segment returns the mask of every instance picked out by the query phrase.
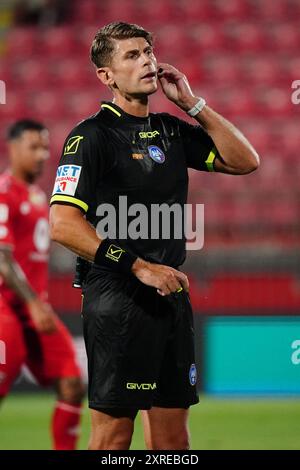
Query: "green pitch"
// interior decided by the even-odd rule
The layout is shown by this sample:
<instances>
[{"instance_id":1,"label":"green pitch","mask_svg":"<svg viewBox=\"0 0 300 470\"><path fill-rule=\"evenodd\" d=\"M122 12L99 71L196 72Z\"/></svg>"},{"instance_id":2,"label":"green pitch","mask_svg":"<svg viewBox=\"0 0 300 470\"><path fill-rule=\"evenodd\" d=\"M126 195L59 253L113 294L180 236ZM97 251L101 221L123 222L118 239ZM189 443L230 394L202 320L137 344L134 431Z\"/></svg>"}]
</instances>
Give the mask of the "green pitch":
<instances>
[{"instance_id":1,"label":"green pitch","mask_svg":"<svg viewBox=\"0 0 300 470\"><path fill-rule=\"evenodd\" d=\"M202 397L201 404L191 407L191 421L192 449L198 450L205 449L300 449L300 400L258 399L233 400ZM52 395L45 394L12 394L3 404L0 410L0 449L50 449L50 440L48 432L53 403ZM89 414L86 405L82 425L82 435L79 447L84 450L87 446L89 431ZM144 449L143 437L139 415L137 418L132 449Z\"/></svg>"}]
</instances>

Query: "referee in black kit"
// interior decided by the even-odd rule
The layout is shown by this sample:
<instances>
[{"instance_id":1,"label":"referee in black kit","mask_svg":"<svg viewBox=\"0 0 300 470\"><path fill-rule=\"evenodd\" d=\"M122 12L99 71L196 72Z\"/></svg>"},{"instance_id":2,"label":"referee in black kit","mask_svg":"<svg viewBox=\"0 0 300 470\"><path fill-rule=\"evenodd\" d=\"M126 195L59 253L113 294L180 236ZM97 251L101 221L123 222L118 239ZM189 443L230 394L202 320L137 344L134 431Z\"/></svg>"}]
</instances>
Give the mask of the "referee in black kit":
<instances>
[{"instance_id":1,"label":"referee in black kit","mask_svg":"<svg viewBox=\"0 0 300 470\"><path fill-rule=\"evenodd\" d=\"M50 212L52 238L92 264L83 285L84 302L82 312L89 373L89 405L91 409L92 427L89 449L129 449L137 411L142 410L146 447L151 450L189 449L188 414L189 406L197 403L192 310L189 301L187 276L178 270L185 260L185 238L174 238L175 227L171 223L169 240L162 237L119 237L119 220L123 215L119 206L120 197L126 197L128 207L139 202L150 211L153 204L178 204L182 207L186 203L188 186L188 168L232 174L247 174L258 168L259 158L252 146L234 126L206 105L205 100L194 95L184 74L169 64L158 63L153 52L153 42L151 34L138 25L119 22L106 25L97 32L91 48L91 58L96 67L98 79L113 92L113 101L102 103L100 112L79 123L67 138L57 172ZM165 113L150 114L148 97L158 90L158 81L166 97L191 116L201 125L193 126L184 121ZM116 225L112 236L101 239L95 228L100 221L99 208L103 204L112 206L116 212Z\"/></svg>"}]
</instances>

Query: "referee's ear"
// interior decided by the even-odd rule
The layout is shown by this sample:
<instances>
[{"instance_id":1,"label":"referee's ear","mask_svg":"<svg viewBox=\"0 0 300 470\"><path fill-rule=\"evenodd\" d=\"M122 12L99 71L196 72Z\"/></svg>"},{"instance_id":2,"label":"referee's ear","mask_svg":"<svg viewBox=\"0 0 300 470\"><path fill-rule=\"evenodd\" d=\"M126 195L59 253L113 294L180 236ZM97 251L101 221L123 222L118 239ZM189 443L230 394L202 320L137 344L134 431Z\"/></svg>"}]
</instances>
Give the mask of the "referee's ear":
<instances>
[{"instance_id":1,"label":"referee's ear","mask_svg":"<svg viewBox=\"0 0 300 470\"><path fill-rule=\"evenodd\" d=\"M96 71L97 76L104 85L110 87L114 85L114 80L112 76L112 72L109 67L100 67L102 68L98 68Z\"/></svg>"}]
</instances>

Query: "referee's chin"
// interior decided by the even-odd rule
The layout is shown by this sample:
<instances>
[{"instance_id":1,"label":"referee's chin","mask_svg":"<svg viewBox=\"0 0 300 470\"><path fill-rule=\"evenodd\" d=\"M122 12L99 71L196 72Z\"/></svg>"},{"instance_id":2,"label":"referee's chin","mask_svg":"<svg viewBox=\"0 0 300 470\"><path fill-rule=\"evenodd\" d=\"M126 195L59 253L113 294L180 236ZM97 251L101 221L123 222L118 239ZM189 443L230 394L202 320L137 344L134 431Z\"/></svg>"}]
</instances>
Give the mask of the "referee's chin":
<instances>
[{"instance_id":1,"label":"referee's chin","mask_svg":"<svg viewBox=\"0 0 300 470\"><path fill-rule=\"evenodd\" d=\"M154 93L158 90L158 85L157 81L154 81L154 83L148 84L147 83L146 87L144 83L143 90L141 90L141 93L146 95L150 95Z\"/></svg>"},{"instance_id":2,"label":"referee's chin","mask_svg":"<svg viewBox=\"0 0 300 470\"><path fill-rule=\"evenodd\" d=\"M145 92L145 95L149 96L153 94L158 91L158 86L157 86L154 88L153 86L152 90Z\"/></svg>"},{"instance_id":3,"label":"referee's chin","mask_svg":"<svg viewBox=\"0 0 300 470\"><path fill-rule=\"evenodd\" d=\"M158 91L158 86L157 86L150 88L149 86L148 90L146 89L144 89L137 91L129 93L129 92L127 93L133 97L137 97L141 98L143 97L147 97L153 94Z\"/></svg>"}]
</instances>

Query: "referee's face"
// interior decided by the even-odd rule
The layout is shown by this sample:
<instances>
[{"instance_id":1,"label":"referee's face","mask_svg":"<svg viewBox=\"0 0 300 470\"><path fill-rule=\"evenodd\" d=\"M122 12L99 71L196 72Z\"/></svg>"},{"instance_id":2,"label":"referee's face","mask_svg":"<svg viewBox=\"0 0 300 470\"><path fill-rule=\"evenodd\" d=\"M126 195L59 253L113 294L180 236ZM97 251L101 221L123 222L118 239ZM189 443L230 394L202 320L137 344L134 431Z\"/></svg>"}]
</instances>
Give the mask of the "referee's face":
<instances>
[{"instance_id":1,"label":"referee's face","mask_svg":"<svg viewBox=\"0 0 300 470\"><path fill-rule=\"evenodd\" d=\"M109 69L108 74L111 81L108 85L112 86L115 91L117 88L122 95L149 95L157 91L157 62L153 52L152 46L143 38L131 38L123 40L115 40L115 48Z\"/></svg>"}]
</instances>

